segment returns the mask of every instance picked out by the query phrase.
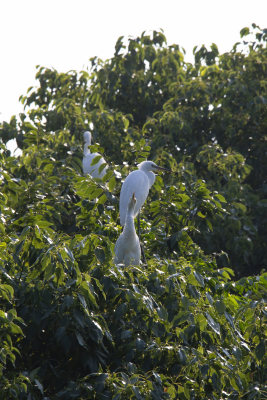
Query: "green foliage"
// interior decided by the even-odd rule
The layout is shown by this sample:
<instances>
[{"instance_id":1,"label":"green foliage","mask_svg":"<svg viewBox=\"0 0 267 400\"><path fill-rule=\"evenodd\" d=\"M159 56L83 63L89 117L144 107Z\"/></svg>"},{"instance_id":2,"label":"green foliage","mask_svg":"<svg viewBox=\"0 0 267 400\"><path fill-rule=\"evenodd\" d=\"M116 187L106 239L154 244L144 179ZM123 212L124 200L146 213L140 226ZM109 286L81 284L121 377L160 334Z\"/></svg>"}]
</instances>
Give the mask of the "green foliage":
<instances>
[{"instance_id":1,"label":"green foliage","mask_svg":"<svg viewBox=\"0 0 267 400\"><path fill-rule=\"evenodd\" d=\"M27 377L24 373L18 373L15 368L16 358L22 356L18 348L14 346L14 342L18 347L24 335L21 327L25 324L22 318L17 316L17 312L15 308L14 295L14 290L13 286L2 282L2 279L0 278L0 343L0 389L4 399L16 397L21 393L26 393L29 381Z\"/></svg>"},{"instance_id":2,"label":"green foliage","mask_svg":"<svg viewBox=\"0 0 267 400\"><path fill-rule=\"evenodd\" d=\"M118 38L111 60L91 59L89 71L63 73L41 67L37 71L38 86L20 98L26 112L1 124L0 178L0 399L183 399L262 399L266 397L266 296L267 288L266 261L266 137L266 32L253 25L251 30L245 27L240 33L245 40L242 50L237 43L230 53L220 55L216 45L194 49L195 64L186 63L182 49L177 45L168 46L163 32L144 33L135 39ZM172 171L157 176L141 215L141 238L147 262L139 267L114 266L114 244L120 233L118 204L121 182L138 162L151 158ZM90 128L95 138L91 149L105 155L110 168L102 181L82 176L82 131ZM11 156L5 145L14 138L23 153L17 157Z\"/></svg>"}]
</instances>

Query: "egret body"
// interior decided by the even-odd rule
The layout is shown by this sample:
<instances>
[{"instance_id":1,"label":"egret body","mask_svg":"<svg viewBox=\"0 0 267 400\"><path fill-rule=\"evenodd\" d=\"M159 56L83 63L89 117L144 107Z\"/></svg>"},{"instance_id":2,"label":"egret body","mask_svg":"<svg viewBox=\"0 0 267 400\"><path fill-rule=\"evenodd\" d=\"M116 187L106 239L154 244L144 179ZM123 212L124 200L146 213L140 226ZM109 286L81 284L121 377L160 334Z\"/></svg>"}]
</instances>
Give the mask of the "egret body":
<instances>
[{"instance_id":1,"label":"egret body","mask_svg":"<svg viewBox=\"0 0 267 400\"><path fill-rule=\"evenodd\" d=\"M140 242L135 230L134 219L135 208L137 200L136 200L134 192L128 203L127 208L125 223L122 234L119 237L115 245L115 256L114 261L116 265L121 263L126 266L133 265L140 265L141 251Z\"/></svg>"},{"instance_id":2,"label":"egret body","mask_svg":"<svg viewBox=\"0 0 267 400\"><path fill-rule=\"evenodd\" d=\"M84 134L84 154L82 163L83 167L83 173L85 174L89 174L94 178L103 178L107 171L106 165L103 169L99 170L100 167L104 164L106 164L106 162L102 156L97 163L93 165L92 164L94 158L100 156L100 154L96 152L97 153L91 153L89 148L87 147L91 145L91 134L89 131L85 131Z\"/></svg>"},{"instance_id":3,"label":"egret body","mask_svg":"<svg viewBox=\"0 0 267 400\"><path fill-rule=\"evenodd\" d=\"M125 223L128 203L134 192L136 199L136 203L133 215L135 218L144 203L148 195L149 190L155 181L155 175L153 171L166 169L157 166L154 162L150 161L142 161L138 166L138 170L133 171L128 175L123 184L121 189L120 196L120 222L123 227Z\"/></svg>"}]
</instances>

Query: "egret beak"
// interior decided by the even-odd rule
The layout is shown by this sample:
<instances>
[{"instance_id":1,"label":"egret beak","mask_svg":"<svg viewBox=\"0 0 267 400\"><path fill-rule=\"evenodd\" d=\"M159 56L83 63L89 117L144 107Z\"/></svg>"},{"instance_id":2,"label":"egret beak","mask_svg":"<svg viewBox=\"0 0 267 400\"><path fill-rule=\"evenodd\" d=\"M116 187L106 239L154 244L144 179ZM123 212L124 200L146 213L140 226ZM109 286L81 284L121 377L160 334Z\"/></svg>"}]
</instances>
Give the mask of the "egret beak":
<instances>
[{"instance_id":1,"label":"egret beak","mask_svg":"<svg viewBox=\"0 0 267 400\"><path fill-rule=\"evenodd\" d=\"M168 172L173 172L171 170L161 167L158 166L154 168L157 170L160 170Z\"/></svg>"}]
</instances>

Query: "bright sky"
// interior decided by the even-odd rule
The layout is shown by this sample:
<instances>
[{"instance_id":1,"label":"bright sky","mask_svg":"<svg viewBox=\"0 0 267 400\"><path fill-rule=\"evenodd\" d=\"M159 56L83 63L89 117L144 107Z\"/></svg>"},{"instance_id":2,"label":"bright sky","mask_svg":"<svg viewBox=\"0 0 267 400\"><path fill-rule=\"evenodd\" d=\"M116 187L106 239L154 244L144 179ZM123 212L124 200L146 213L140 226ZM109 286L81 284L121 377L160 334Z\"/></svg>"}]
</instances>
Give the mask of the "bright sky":
<instances>
[{"instance_id":1,"label":"bright sky","mask_svg":"<svg viewBox=\"0 0 267 400\"><path fill-rule=\"evenodd\" d=\"M230 50L235 42L240 41L239 33L242 28L255 23L262 28L266 28L267 0L201 0L134 0L130 1L122 0L0 0L0 13L1 17L0 28L1 67L0 72L0 121L9 120L10 116L21 112L22 108L18 99L21 94L25 95L28 88L35 85L36 65L55 68L60 71L66 72L71 69L79 70L87 68L89 58L97 56L103 59L109 58L113 55L115 43L119 36L130 36L135 37L145 31L149 31L163 29L169 45L175 43L185 48L187 53L186 60L192 61L192 50L195 45L209 45L213 42L218 45L220 53Z\"/></svg>"}]
</instances>

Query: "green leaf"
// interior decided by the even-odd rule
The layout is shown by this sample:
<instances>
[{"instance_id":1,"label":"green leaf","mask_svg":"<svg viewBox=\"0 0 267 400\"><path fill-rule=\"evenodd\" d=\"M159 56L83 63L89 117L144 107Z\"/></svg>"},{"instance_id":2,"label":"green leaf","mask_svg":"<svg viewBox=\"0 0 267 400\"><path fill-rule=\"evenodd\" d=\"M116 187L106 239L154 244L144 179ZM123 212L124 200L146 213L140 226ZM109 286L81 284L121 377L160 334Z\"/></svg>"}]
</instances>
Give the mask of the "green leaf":
<instances>
[{"instance_id":1,"label":"green leaf","mask_svg":"<svg viewBox=\"0 0 267 400\"><path fill-rule=\"evenodd\" d=\"M205 313L207 320L208 324L216 334L220 335L220 324L213 319L208 312Z\"/></svg>"},{"instance_id":2,"label":"green leaf","mask_svg":"<svg viewBox=\"0 0 267 400\"><path fill-rule=\"evenodd\" d=\"M95 342L99 343L102 341L103 337L103 330L99 323L95 320L91 318L89 321L89 325L91 328L90 336Z\"/></svg>"},{"instance_id":3,"label":"green leaf","mask_svg":"<svg viewBox=\"0 0 267 400\"><path fill-rule=\"evenodd\" d=\"M89 282L87 282L83 281L80 285L79 290L80 292L87 301L90 305L90 303L96 307L97 309L97 304L93 287L92 286Z\"/></svg>"},{"instance_id":4,"label":"green leaf","mask_svg":"<svg viewBox=\"0 0 267 400\"><path fill-rule=\"evenodd\" d=\"M240 35L241 38L250 34L250 31L248 27L244 27L242 30L241 28Z\"/></svg>"},{"instance_id":5,"label":"green leaf","mask_svg":"<svg viewBox=\"0 0 267 400\"><path fill-rule=\"evenodd\" d=\"M159 307L156 309L158 314L160 318L161 319L167 321L168 319L168 314L165 308L161 307Z\"/></svg>"},{"instance_id":6,"label":"green leaf","mask_svg":"<svg viewBox=\"0 0 267 400\"><path fill-rule=\"evenodd\" d=\"M214 305L216 309L216 310L219 314L223 314L224 313L226 309L225 305L222 301L218 300L216 301L215 301Z\"/></svg>"},{"instance_id":7,"label":"green leaf","mask_svg":"<svg viewBox=\"0 0 267 400\"><path fill-rule=\"evenodd\" d=\"M235 357L238 361L241 361L242 357L242 352L238 347L234 346L233 349L233 353Z\"/></svg>"},{"instance_id":8,"label":"green leaf","mask_svg":"<svg viewBox=\"0 0 267 400\"><path fill-rule=\"evenodd\" d=\"M255 350L255 354L258 360L261 361L265 355L266 354L265 351L265 345L264 340L261 340L259 344L256 346Z\"/></svg>"},{"instance_id":9,"label":"green leaf","mask_svg":"<svg viewBox=\"0 0 267 400\"><path fill-rule=\"evenodd\" d=\"M74 262L75 261L72 251L66 246L65 245L64 249L67 254L72 262Z\"/></svg>"},{"instance_id":10,"label":"green leaf","mask_svg":"<svg viewBox=\"0 0 267 400\"><path fill-rule=\"evenodd\" d=\"M97 258L100 261L98 262L104 263L106 258L105 255L105 253L103 249L101 248L96 248L95 250L95 254Z\"/></svg>"},{"instance_id":11,"label":"green leaf","mask_svg":"<svg viewBox=\"0 0 267 400\"><path fill-rule=\"evenodd\" d=\"M79 332L75 331L75 334L78 342L80 346L81 346L86 349L87 349L87 346L85 341L82 336Z\"/></svg>"},{"instance_id":12,"label":"green leaf","mask_svg":"<svg viewBox=\"0 0 267 400\"><path fill-rule=\"evenodd\" d=\"M105 299L106 299L106 295L104 291L104 289L100 282L97 278L94 278L94 281L96 285L101 293L101 294L104 298Z\"/></svg>"},{"instance_id":13,"label":"green leaf","mask_svg":"<svg viewBox=\"0 0 267 400\"><path fill-rule=\"evenodd\" d=\"M103 189L101 188L95 188L90 194L89 198L92 200L96 199L97 198L101 195L103 194Z\"/></svg>"},{"instance_id":14,"label":"green leaf","mask_svg":"<svg viewBox=\"0 0 267 400\"><path fill-rule=\"evenodd\" d=\"M197 215L202 218L206 218L206 217L200 210L199 212L198 210Z\"/></svg>"},{"instance_id":15,"label":"green leaf","mask_svg":"<svg viewBox=\"0 0 267 400\"><path fill-rule=\"evenodd\" d=\"M213 227L211 222L207 217L206 220L205 220L211 232L213 232Z\"/></svg>"},{"instance_id":16,"label":"green leaf","mask_svg":"<svg viewBox=\"0 0 267 400\"><path fill-rule=\"evenodd\" d=\"M110 192L112 192L114 189L116 185L116 177L114 176L112 176L108 183L108 187Z\"/></svg>"},{"instance_id":17,"label":"green leaf","mask_svg":"<svg viewBox=\"0 0 267 400\"><path fill-rule=\"evenodd\" d=\"M206 292L206 296L210 304L213 305L214 301L213 297L209 294L211 293Z\"/></svg>"},{"instance_id":18,"label":"green leaf","mask_svg":"<svg viewBox=\"0 0 267 400\"><path fill-rule=\"evenodd\" d=\"M224 314L227 320L233 329L235 330L234 320L232 316L227 312L225 310Z\"/></svg>"},{"instance_id":19,"label":"green leaf","mask_svg":"<svg viewBox=\"0 0 267 400\"><path fill-rule=\"evenodd\" d=\"M11 322L9 325L11 333L14 334L18 334L24 336L22 329L17 325L15 323Z\"/></svg>"},{"instance_id":20,"label":"green leaf","mask_svg":"<svg viewBox=\"0 0 267 400\"><path fill-rule=\"evenodd\" d=\"M204 279L202 275L196 271L193 272L196 279L200 285L200 286L204 288L205 284Z\"/></svg>"},{"instance_id":21,"label":"green leaf","mask_svg":"<svg viewBox=\"0 0 267 400\"><path fill-rule=\"evenodd\" d=\"M226 201L225 197L221 194L216 194L215 197L219 199L220 202L226 203Z\"/></svg>"},{"instance_id":22,"label":"green leaf","mask_svg":"<svg viewBox=\"0 0 267 400\"><path fill-rule=\"evenodd\" d=\"M87 310L87 304L85 299L84 296L79 293L78 292L78 297L84 309Z\"/></svg>"},{"instance_id":23,"label":"green leaf","mask_svg":"<svg viewBox=\"0 0 267 400\"><path fill-rule=\"evenodd\" d=\"M38 379L34 379L34 381L37 387L41 393L43 396L44 394L43 386Z\"/></svg>"},{"instance_id":24,"label":"green leaf","mask_svg":"<svg viewBox=\"0 0 267 400\"><path fill-rule=\"evenodd\" d=\"M121 303L121 305L120 303L116 309L115 308L114 317L115 319L120 320L125 314L127 310L127 306L126 303Z\"/></svg>"},{"instance_id":25,"label":"green leaf","mask_svg":"<svg viewBox=\"0 0 267 400\"><path fill-rule=\"evenodd\" d=\"M91 167L92 166L96 165L101 159L103 157L100 155L98 155L94 157L91 163Z\"/></svg>"},{"instance_id":26,"label":"green leaf","mask_svg":"<svg viewBox=\"0 0 267 400\"><path fill-rule=\"evenodd\" d=\"M1 284L0 287L0 292L3 297L9 302L11 302L14 296L14 290L12 286L5 284Z\"/></svg>"},{"instance_id":27,"label":"green leaf","mask_svg":"<svg viewBox=\"0 0 267 400\"><path fill-rule=\"evenodd\" d=\"M107 197L104 193L100 198L99 196L97 203L99 204L103 204L107 201Z\"/></svg>"},{"instance_id":28,"label":"green leaf","mask_svg":"<svg viewBox=\"0 0 267 400\"><path fill-rule=\"evenodd\" d=\"M182 365L183 363L185 366L187 359L187 357L185 351L183 349L179 349L178 352L179 359Z\"/></svg>"},{"instance_id":29,"label":"green leaf","mask_svg":"<svg viewBox=\"0 0 267 400\"><path fill-rule=\"evenodd\" d=\"M198 314L195 316L195 320L197 324L198 322L201 331L204 331L205 330L207 325L207 321L204 315L202 314Z\"/></svg>"}]
</instances>

